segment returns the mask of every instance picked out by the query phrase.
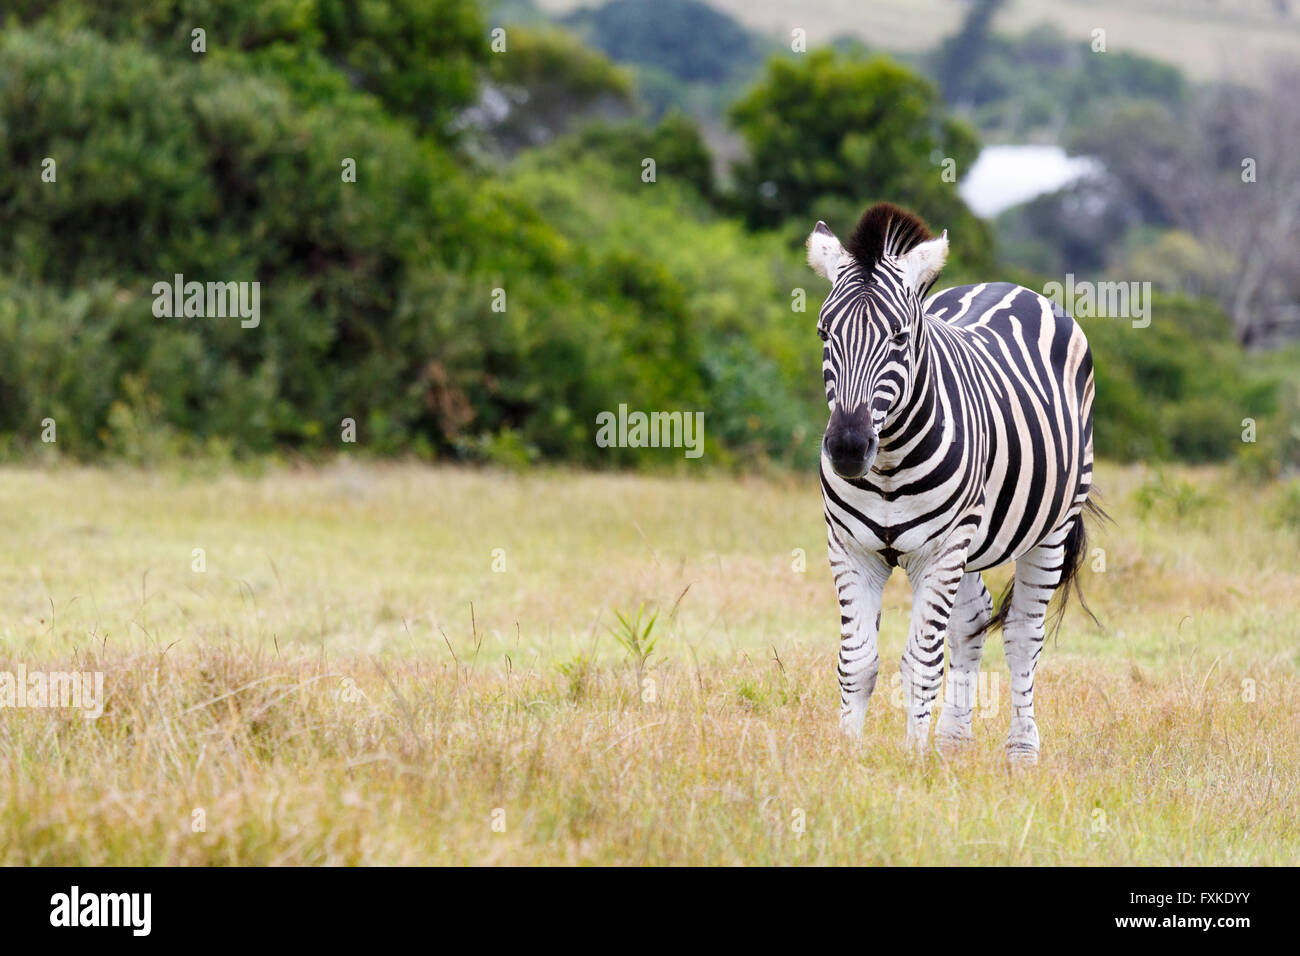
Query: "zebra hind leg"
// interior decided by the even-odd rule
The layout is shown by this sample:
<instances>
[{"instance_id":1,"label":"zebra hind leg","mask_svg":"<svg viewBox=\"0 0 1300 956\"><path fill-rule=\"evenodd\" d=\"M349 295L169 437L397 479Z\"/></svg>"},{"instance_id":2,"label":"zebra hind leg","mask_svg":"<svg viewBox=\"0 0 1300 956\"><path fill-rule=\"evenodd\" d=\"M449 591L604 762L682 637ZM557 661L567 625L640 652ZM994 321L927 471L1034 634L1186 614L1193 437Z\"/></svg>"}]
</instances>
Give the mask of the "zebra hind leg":
<instances>
[{"instance_id":1,"label":"zebra hind leg","mask_svg":"<svg viewBox=\"0 0 1300 956\"><path fill-rule=\"evenodd\" d=\"M977 683L985 637L992 615L992 599L979 572L967 572L960 582L948 624L946 639L949 658L949 666L945 685L943 705L935 732L938 745L945 750L954 749L972 739L972 717L976 701Z\"/></svg>"},{"instance_id":2,"label":"zebra hind leg","mask_svg":"<svg viewBox=\"0 0 1300 956\"><path fill-rule=\"evenodd\" d=\"M1041 544L1022 555L1016 562L1014 581L1002 624L1005 653L1010 673L1012 716L1006 746L1008 759L1015 765L1035 765L1038 759L1040 738L1034 715L1034 692L1035 670L1043 645L1048 604L1065 574L1067 560L1066 542L1074 522L1082 519L1076 515L1055 531Z\"/></svg>"}]
</instances>

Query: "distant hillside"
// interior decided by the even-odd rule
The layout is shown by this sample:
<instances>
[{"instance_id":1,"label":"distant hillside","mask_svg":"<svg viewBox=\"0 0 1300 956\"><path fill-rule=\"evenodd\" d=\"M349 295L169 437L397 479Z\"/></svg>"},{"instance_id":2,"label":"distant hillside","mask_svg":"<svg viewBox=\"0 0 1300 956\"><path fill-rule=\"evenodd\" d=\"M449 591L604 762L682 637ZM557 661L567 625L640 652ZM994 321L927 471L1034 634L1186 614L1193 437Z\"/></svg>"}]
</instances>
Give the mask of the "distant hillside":
<instances>
[{"instance_id":1,"label":"distant hillside","mask_svg":"<svg viewBox=\"0 0 1300 956\"><path fill-rule=\"evenodd\" d=\"M996 22L998 29L1016 34L1044 21L1055 24L1070 35L1086 39L1094 28L1105 28L1109 50L1139 53L1179 65L1191 78L1205 80L1227 76L1247 80L1273 57L1300 58L1300 0L1013 0ZM968 5L964 0L789 0L707 0L713 6L763 34L787 36L793 27L805 28L810 44L824 43L838 36L854 36L873 46L898 51L923 51L957 28ZM581 7L601 6L592 0L537 0L550 13L567 13Z\"/></svg>"},{"instance_id":2,"label":"distant hillside","mask_svg":"<svg viewBox=\"0 0 1300 956\"><path fill-rule=\"evenodd\" d=\"M701 0L655 0L654 4L640 0L610 0L598 7L581 7L563 18L563 24L579 31L587 41L617 61L653 67L664 71L684 82L724 83L739 74L755 72L767 53L760 41L735 20L721 13L712 5Z\"/></svg>"}]
</instances>

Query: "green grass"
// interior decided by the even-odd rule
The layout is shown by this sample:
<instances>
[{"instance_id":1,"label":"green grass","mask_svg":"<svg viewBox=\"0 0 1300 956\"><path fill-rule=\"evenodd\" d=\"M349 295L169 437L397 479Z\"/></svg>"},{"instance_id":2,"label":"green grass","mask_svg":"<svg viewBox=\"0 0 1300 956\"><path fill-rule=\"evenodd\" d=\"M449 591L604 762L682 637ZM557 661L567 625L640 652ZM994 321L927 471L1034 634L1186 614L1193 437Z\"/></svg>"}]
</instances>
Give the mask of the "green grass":
<instances>
[{"instance_id":1,"label":"green grass","mask_svg":"<svg viewBox=\"0 0 1300 956\"><path fill-rule=\"evenodd\" d=\"M1005 664L995 637L984 660L989 694L970 749L951 760L906 754L895 674L906 630L908 587L900 574L886 590L880 682L861 743L839 737L834 663L838 624L815 478L672 478L542 471L526 475L342 463L324 469L277 469L254 478L60 467L0 470L1 574L5 604L0 668L103 670L108 702L98 721L54 709L1 710L0 864L419 863L933 863L1124 864L1293 863L1300 853L1297 787L1300 776L1300 531L1286 521L1287 490L1238 487L1226 471L1102 467L1098 477L1117 525L1098 536L1106 570L1084 572L1084 586L1105 630L1074 608L1040 664L1037 700L1044 750L1037 770L1010 774L1000 752L1008 721Z\"/></svg>"}]
</instances>

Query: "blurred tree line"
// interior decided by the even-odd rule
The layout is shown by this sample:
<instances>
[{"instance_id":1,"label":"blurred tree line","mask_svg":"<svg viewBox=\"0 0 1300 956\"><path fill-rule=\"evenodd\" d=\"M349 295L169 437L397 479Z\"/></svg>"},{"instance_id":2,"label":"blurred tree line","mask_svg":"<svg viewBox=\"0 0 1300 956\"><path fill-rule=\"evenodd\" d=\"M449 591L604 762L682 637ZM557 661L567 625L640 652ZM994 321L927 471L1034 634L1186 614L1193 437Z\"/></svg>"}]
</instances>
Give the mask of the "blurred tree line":
<instances>
[{"instance_id":1,"label":"blurred tree line","mask_svg":"<svg viewBox=\"0 0 1300 956\"><path fill-rule=\"evenodd\" d=\"M724 178L695 117L644 101L638 74L515 4L530 25L505 24L504 51L493 51L492 18L470 0L273 0L252 6L235 0L22 0L10 6L0 44L0 448L21 455L39 446L42 420L54 418L61 452L88 460L105 454L145 461L185 454L321 453L339 449L342 420L355 420L358 446L374 453L518 463L557 459L596 465L676 461L659 450L596 448L595 415L617 408L704 410L709 461L812 465L825 413L814 319L826 288L803 264L802 240L817 217L846 232L866 202L886 198L915 208L954 238L949 283L1000 277L992 232L963 205L943 164L965 170L980 148L974 128L948 112L933 82L885 57L823 50L773 57L728 112L748 157ZM1214 304L1184 296L1173 303L1182 323L1135 332L1114 321L1091 329L1099 372L1098 449L1103 456L1220 459L1234 454L1237 420L1277 405L1270 383L1250 370ZM260 281L262 322L253 330L231 319L154 317L151 288L178 273L197 281ZM684 37L680 57L650 61L733 81L736 67L692 60ZM590 14L585 28L608 38L634 7L623 2ZM678 0L688 32L700 6ZM55 180L42 178L46 158L56 160Z\"/></svg>"}]
</instances>

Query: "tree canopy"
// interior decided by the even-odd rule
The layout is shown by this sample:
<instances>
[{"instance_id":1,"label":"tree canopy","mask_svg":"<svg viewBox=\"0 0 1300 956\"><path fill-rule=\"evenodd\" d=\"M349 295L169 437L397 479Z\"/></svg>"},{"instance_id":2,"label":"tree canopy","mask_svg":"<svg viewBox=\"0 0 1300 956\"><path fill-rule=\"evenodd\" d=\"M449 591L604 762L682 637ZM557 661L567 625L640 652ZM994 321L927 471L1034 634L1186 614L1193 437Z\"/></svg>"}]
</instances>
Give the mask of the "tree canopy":
<instances>
[{"instance_id":1,"label":"tree canopy","mask_svg":"<svg viewBox=\"0 0 1300 956\"><path fill-rule=\"evenodd\" d=\"M958 196L955 183L979 155L979 140L973 128L946 112L935 86L910 69L883 55L861 58L841 56L826 48L795 59L771 59L766 75L732 110L732 119L748 145L749 159L736 170L738 202L753 225L775 225L793 216L810 216L814 211L831 210L842 220L853 216L872 200L887 199L912 208L938 227L951 229L956 259L971 264L987 264L991 257L991 237Z\"/></svg>"}]
</instances>

